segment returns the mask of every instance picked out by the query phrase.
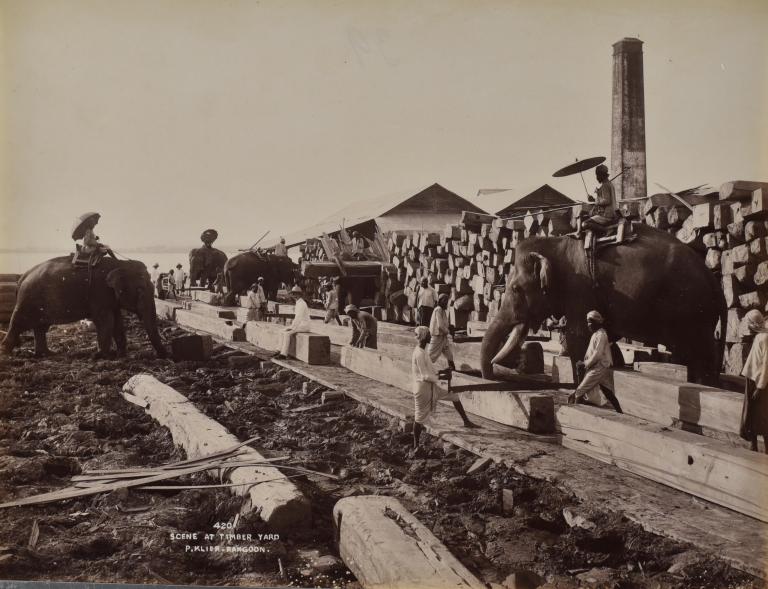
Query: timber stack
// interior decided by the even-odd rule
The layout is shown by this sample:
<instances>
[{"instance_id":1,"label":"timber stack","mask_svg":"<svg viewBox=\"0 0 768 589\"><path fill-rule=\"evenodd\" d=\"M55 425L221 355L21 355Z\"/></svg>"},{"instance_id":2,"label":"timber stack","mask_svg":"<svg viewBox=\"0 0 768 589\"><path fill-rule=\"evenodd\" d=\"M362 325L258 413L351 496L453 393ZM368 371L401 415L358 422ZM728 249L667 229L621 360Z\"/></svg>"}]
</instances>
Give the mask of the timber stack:
<instances>
[{"instance_id":1,"label":"timber stack","mask_svg":"<svg viewBox=\"0 0 768 589\"><path fill-rule=\"evenodd\" d=\"M451 323L459 330L465 329L468 321L490 321L498 310L504 287L515 259L515 248L520 241L531 236L558 236L574 231L583 205L576 205L566 208L528 210L512 218L503 218L464 211L459 225L448 225L442 233L393 231L387 241L394 272L390 274L385 286L386 316L391 320L414 323L419 286L422 278L427 278L439 294L448 294ZM703 186L678 193L683 202L669 194L656 194L644 200L622 204L623 215L671 234L700 253L706 264L722 284L728 309L726 336L725 373L739 375L748 350L742 318L749 309L768 311L768 183L731 180L716 190Z\"/></svg>"},{"instance_id":2,"label":"timber stack","mask_svg":"<svg viewBox=\"0 0 768 589\"><path fill-rule=\"evenodd\" d=\"M15 305L17 292L17 282L20 276L19 274L0 274L0 324L5 324L9 323Z\"/></svg>"}]
</instances>

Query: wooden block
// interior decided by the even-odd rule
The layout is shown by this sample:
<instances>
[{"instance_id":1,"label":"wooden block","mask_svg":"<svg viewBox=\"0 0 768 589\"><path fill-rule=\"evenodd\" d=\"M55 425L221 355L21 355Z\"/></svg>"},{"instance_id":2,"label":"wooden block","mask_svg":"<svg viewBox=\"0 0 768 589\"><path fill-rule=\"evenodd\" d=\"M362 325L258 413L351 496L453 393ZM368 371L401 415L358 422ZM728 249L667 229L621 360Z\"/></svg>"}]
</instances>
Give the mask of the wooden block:
<instances>
[{"instance_id":1,"label":"wooden block","mask_svg":"<svg viewBox=\"0 0 768 589\"><path fill-rule=\"evenodd\" d=\"M310 333L299 333L295 335L295 350L293 357L306 363L312 365L326 365L330 363L330 340L327 336Z\"/></svg>"},{"instance_id":2,"label":"wooden block","mask_svg":"<svg viewBox=\"0 0 768 589\"><path fill-rule=\"evenodd\" d=\"M739 296L739 301L740 307L744 310L756 309L762 311L764 310L767 298L763 291L752 291Z\"/></svg>"},{"instance_id":3,"label":"wooden block","mask_svg":"<svg viewBox=\"0 0 768 589\"><path fill-rule=\"evenodd\" d=\"M703 204L694 205L692 215L693 219L692 224L694 228L701 229L713 226L714 222L714 205L711 203L701 203ZM676 207L670 210L670 216L674 210L675 211L682 207ZM672 223L672 219L670 219L670 224L675 225L675 223ZM685 221L684 217L680 222Z\"/></svg>"},{"instance_id":4,"label":"wooden block","mask_svg":"<svg viewBox=\"0 0 768 589\"><path fill-rule=\"evenodd\" d=\"M205 290L192 290L193 300L194 300L213 305L221 305L221 295Z\"/></svg>"},{"instance_id":5,"label":"wooden block","mask_svg":"<svg viewBox=\"0 0 768 589\"><path fill-rule=\"evenodd\" d=\"M755 285L754 279L756 273L757 265L753 263L749 263L749 264L735 268L732 274L737 281L739 282L741 293L751 290Z\"/></svg>"},{"instance_id":6,"label":"wooden block","mask_svg":"<svg viewBox=\"0 0 768 589\"><path fill-rule=\"evenodd\" d=\"M739 342L731 344L728 348L725 359L725 373L729 375L738 376L740 375L749 351L749 346Z\"/></svg>"},{"instance_id":7,"label":"wooden block","mask_svg":"<svg viewBox=\"0 0 768 589\"><path fill-rule=\"evenodd\" d=\"M182 304L176 301L162 300L156 298L154 302L155 304L155 313L158 318L171 321L175 321L175 311L178 309L182 309Z\"/></svg>"},{"instance_id":8,"label":"wooden block","mask_svg":"<svg viewBox=\"0 0 768 589\"><path fill-rule=\"evenodd\" d=\"M471 337L482 337L485 333L488 326L488 322L480 321L467 321L467 335Z\"/></svg>"},{"instance_id":9,"label":"wooden block","mask_svg":"<svg viewBox=\"0 0 768 589\"><path fill-rule=\"evenodd\" d=\"M728 225L732 220L730 205L724 204L720 204L713 207L712 217L713 221L713 226L716 230L725 231Z\"/></svg>"},{"instance_id":10,"label":"wooden block","mask_svg":"<svg viewBox=\"0 0 768 589\"><path fill-rule=\"evenodd\" d=\"M723 275L722 282L723 290L727 306L730 308L738 305L738 297L741 292L738 282L733 274L728 275ZM768 280L768 267L766 267L766 280Z\"/></svg>"},{"instance_id":11,"label":"wooden block","mask_svg":"<svg viewBox=\"0 0 768 589\"><path fill-rule=\"evenodd\" d=\"M177 309L175 312L175 319L178 325L191 329L206 332L225 340L232 341L246 341L244 328L235 325L234 321L220 319L216 317L205 316L193 311L181 310Z\"/></svg>"},{"instance_id":12,"label":"wooden block","mask_svg":"<svg viewBox=\"0 0 768 589\"><path fill-rule=\"evenodd\" d=\"M719 270L721 267L721 256L722 254L720 250L712 248L708 248L705 260L705 265L711 270Z\"/></svg>"},{"instance_id":13,"label":"wooden block","mask_svg":"<svg viewBox=\"0 0 768 589\"><path fill-rule=\"evenodd\" d=\"M736 247L731 248L730 252L730 256L733 263L735 267L747 264L750 260L750 252L748 244L743 244Z\"/></svg>"},{"instance_id":14,"label":"wooden block","mask_svg":"<svg viewBox=\"0 0 768 589\"><path fill-rule=\"evenodd\" d=\"M728 224L727 229L727 242L729 247L733 247L739 244L743 244L745 240L744 231L744 221L739 221Z\"/></svg>"},{"instance_id":15,"label":"wooden block","mask_svg":"<svg viewBox=\"0 0 768 589\"><path fill-rule=\"evenodd\" d=\"M768 455L735 448L715 440L708 440L699 435L643 421L633 417L591 407L562 405L558 408L557 417L563 435L562 440L563 446L634 473L763 521L768 521Z\"/></svg>"},{"instance_id":16,"label":"wooden block","mask_svg":"<svg viewBox=\"0 0 768 589\"><path fill-rule=\"evenodd\" d=\"M553 382L563 384L576 384L575 382L572 362L570 357L556 355L552 357L552 378Z\"/></svg>"},{"instance_id":17,"label":"wooden block","mask_svg":"<svg viewBox=\"0 0 768 589\"><path fill-rule=\"evenodd\" d=\"M766 228L765 224L761 221L756 221L746 221L744 224L744 237L745 241L749 242L755 239L765 237L766 235Z\"/></svg>"},{"instance_id":18,"label":"wooden block","mask_svg":"<svg viewBox=\"0 0 768 589\"><path fill-rule=\"evenodd\" d=\"M395 498L376 495L347 497L338 501L333 508L333 516L339 547L339 554L363 589L371 589L421 587L425 588L454 587L465 589L482 589L486 586L467 570L430 531Z\"/></svg>"},{"instance_id":19,"label":"wooden block","mask_svg":"<svg viewBox=\"0 0 768 589\"><path fill-rule=\"evenodd\" d=\"M742 203L737 201L730 204L732 223L742 223L744 220L742 209L743 206Z\"/></svg>"},{"instance_id":20,"label":"wooden block","mask_svg":"<svg viewBox=\"0 0 768 589\"><path fill-rule=\"evenodd\" d=\"M189 459L203 458L214 453L229 450L238 445L240 441L225 428L198 410L186 397L149 375L144 374L131 377L122 389L148 403L147 413L170 430L174 443L181 446ZM278 469L265 465L227 469L222 475L236 485L229 488L233 494L247 497L240 513L256 512L270 528L284 533L311 524L311 505L294 484ZM265 457L250 446L245 446L240 449L242 460L262 461Z\"/></svg>"},{"instance_id":21,"label":"wooden block","mask_svg":"<svg viewBox=\"0 0 768 589\"><path fill-rule=\"evenodd\" d=\"M677 364L661 362L634 362L634 370L649 375L684 382L688 382L688 370L687 366Z\"/></svg>"},{"instance_id":22,"label":"wooden block","mask_svg":"<svg viewBox=\"0 0 768 589\"><path fill-rule=\"evenodd\" d=\"M744 315L745 311L741 309L729 309L727 316L726 342L731 343L740 343L742 339L742 335L741 322Z\"/></svg>"},{"instance_id":23,"label":"wooden block","mask_svg":"<svg viewBox=\"0 0 768 589\"><path fill-rule=\"evenodd\" d=\"M725 183L721 186L719 194L721 200L731 200L752 199L755 191L768 189L768 183L738 180Z\"/></svg>"},{"instance_id":24,"label":"wooden block","mask_svg":"<svg viewBox=\"0 0 768 589\"><path fill-rule=\"evenodd\" d=\"M203 361L208 360L211 356L213 348L213 341L210 335L189 335L177 337L171 340L171 349L174 360L179 361Z\"/></svg>"},{"instance_id":25,"label":"wooden block","mask_svg":"<svg viewBox=\"0 0 768 589\"><path fill-rule=\"evenodd\" d=\"M765 238L756 238L748 243L751 258L757 260L764 260L768 259L768 240Z\"/></svg>"},{"instance_id":26,"label":"wooden block","mask_svg":"<svg viewBox=\"0 0 768 589\"><path fill-rule=\"evenodd\" d=\"M709 233L703 235L703 242L705 246L709 248L713 248L722 250L726 248L727 244L726 238L726 234L720 231L717 231Z\"/></svg>"},{"instance_id":27,"label":"wooden block","mask_svg":"<svg viewBox=\"0 0 768 589\"><path fill-rule=\"evenodd\" d=\"M762 188L755 189L752 194L752 198L750 202L750 218L761 218L768 217L768 189Z\"/></svg>"},{"instance_id":28,"label":"wooden block","mask_svg":"<svg viewBox=\"0 0 768 589\"><path fill-rule=\"evenodd\" d=\"M761 286L765 285L768 281L768 261L759 264L756 268L754 276L754 281L756 285Z\"/></svg>"}]
</instances>

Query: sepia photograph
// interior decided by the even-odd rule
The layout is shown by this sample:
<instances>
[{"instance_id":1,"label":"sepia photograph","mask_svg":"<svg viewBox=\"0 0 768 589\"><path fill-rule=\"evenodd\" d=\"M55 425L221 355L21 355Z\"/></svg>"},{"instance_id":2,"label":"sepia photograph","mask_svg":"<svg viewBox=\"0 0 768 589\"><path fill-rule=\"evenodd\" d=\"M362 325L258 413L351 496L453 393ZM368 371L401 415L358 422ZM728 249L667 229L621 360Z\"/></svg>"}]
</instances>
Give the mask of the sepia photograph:
<instances>
[{"instance_id":1,"label":"sepia photograph","mask_svg":"<svg viewBox=\"0 0 768 589\"><path fill-rule=\"evenodd\" d=\"M768 582L768 2L764 0L646 0L0 0L0 589L203 587L382 589L761 589Z\"/></svg>"}]
</instances>

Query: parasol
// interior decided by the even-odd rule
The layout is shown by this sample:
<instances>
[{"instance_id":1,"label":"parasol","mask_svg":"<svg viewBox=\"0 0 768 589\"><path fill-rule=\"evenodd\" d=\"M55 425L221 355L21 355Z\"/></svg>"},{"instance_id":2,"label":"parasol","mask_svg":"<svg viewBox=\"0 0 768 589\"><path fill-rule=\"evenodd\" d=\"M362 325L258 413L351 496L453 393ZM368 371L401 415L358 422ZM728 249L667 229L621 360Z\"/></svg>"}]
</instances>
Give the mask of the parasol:
<instances>
[{"instance_id":1,"label":"parasol","mask_svg":"<svg viewBox=\"0 0 768 589\"><path fill-rule=\"evenodd\" d=\"M71 236L73 240L76 240L84 238L86 229L88 228L89 222L93 222L94 225L100 218L100 214L96 212L88 212L77 217L73 225Z\"/></svg>"},{"instance_id":2,"label":"parasol","mask_svg":"<svg viewBox=\"0 0 768 589\"><path fill-rule=\"evenodd\" d=\"M218 232L213 229L207 229L201 234L200 238L202 242L209 245L213 243L218 237Z\"/></svg>"},{"instance_id":3,"label":"parasol","mask_svg":"<svg viewBox=\"0 0 768 589\"><path fill-rule=\"evenodd\" d=\"M566 166L553 173L553 177L562 177L571 175L585 171L593 168L604 162L607 158L600 156L579 160L577 159L575 163Z\"/></svg>"}]
</instances>

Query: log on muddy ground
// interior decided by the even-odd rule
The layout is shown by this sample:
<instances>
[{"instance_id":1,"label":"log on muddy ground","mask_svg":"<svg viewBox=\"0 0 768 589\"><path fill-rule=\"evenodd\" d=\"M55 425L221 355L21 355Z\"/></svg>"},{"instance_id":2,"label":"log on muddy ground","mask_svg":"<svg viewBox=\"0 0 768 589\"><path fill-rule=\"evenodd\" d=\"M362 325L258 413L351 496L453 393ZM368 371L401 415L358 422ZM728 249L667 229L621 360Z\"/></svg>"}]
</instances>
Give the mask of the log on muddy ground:
<instances>
[{"instance_id":1,"label":"log on muddy ground","mask_svg":"<svg viewBox=\"0 0 768 589\"><path fill-rule=\"evenodd\" d=\"M334 507L333 514L339 545L339 554L364 589L439 589L450 587L465 589L482 589L486 586L478 579L412 514L396 498L379 496L358 496L341 499Z\"/></svg>"},{"instance_id":2,"label":"log on muddy ground","mask_svg":"<svg viewBox=\"0 0 768 589\"><path fill-rule=\"evenodd\" d=\"M150 375L143 374L131 377L123 387L123 391L149 403L147 412L162 425L169 429L175 443L183 447L189 459L199 458L237 445L239 440L220 424L206 416L193 405L187 398ZM231 487L232 492L246 497L243 512L259 509L259 516L272 528L278 530L289 530L309 523L311 518L309 503L294 484L274 467L251 466L232 469L225 475L232 483L256 483ZM244 451L244 456L258 461L265 458L254 449L249 447Z\"/></svg>"},{"instance_id":3,"label":"log on muddy ground","mask_svg":"<svg viewBox=\"0 0 768 589\"><path fill-rule=\"evenodd\" d=\"M204 331L224 340L241 342L246 341L244 329L231 320L205 316L192 311L182 310L175 310L175 317L176 323L180 326L195 330Z\"/></svg>"}]
</instances>

